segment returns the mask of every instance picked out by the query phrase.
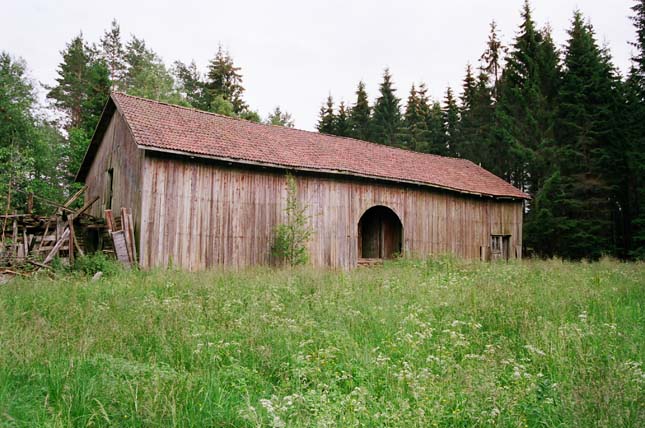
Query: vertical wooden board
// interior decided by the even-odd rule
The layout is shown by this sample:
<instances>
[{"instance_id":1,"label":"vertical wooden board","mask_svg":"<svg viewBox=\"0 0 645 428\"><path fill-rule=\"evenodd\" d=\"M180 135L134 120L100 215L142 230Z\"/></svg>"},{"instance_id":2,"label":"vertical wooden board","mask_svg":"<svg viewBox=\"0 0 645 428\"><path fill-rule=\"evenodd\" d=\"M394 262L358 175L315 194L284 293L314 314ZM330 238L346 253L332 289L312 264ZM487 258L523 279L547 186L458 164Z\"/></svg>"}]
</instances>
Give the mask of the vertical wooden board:
<instances>
[{"instance_id":1,"label":"vertical wooden board","mask_svg":"<svg viewBox=\"0 0 645 428\"><path fill-rule=\"evenodd\" d=\"M286 197L283 175L279 173L239 169L204 163L166 159L164 169L175 171L157 175L157 190L167 195L156 199L153 192L144 191L149 234L157 230L159 253L182 267L197 269L209 268L220 264L238 266L271 262L270 251L274 226L284 221L284 205ZM521 241L521 203L507 203L504 213L499 210L500 203L420 188L404 188L372 182L327 178L306 175L297 177L300 200L307 205L314 233L309 246L312 264L340 267L353 267L358 257L358 220L367 209L375 205L387 206L396 212L403 224L403 251L420 256L431 253L451 251L464 257L480 258L480 250L496 224L504 223L511 232L513 240ZM154 174L145 173L151 182L147 187L154 188ZM159 210L168 212L157 215Z\"/></svg>"}]
</instances>

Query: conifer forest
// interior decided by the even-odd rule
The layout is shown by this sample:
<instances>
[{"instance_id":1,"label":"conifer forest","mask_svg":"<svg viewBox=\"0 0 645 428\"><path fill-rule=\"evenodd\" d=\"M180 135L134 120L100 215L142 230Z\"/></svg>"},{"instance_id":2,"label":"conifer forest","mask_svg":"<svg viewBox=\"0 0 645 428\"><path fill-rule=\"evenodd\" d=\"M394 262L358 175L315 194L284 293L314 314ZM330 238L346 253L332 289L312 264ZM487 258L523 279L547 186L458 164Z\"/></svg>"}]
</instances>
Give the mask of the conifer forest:
<instances>
[{"instance_id":1,"label":"conifer forest","mask_svg":"<svg viewBox=\"0 0 645 428\"><path fill-rule=\"evenodd\" d=\"M445 94L430 94L425 82L416 83L404 93L396 85L396 70L384 69L378 93L368 95L365 83L357 81L354 102L336 104L331 94L321 103L317 131L437 155L465 158L485 168L529 194L524 221L525 255L595 260L605 255L628 260L645 259L645 0L634 0L631 19L634 27L632 67L624 74L613 63L611 52L601 43L583 10L572 12L567 40L561 47L554 42L551 28L539 25L533 17L533 6L526 1L521 10L521 24L509 41L502 40L495 22L491 22L485 48L476 64L465 64L461 88L446 88ZM29 191L53 201L62 201L77 189L74 179L111 90L272 125L294 127L292 116L280 105L265 118L246 102L243 74L230 52L221 45L204 70L192 62L165 63L147 42L135 35L125 36L115 19L99 40L88 40L81 32L62 47L56 81L50 85L39 84L28 72L29 66L17 52L0 51L0 206L25 204ZM34 210L44 209L36 200Z\"/></svg>"}]
</instances>

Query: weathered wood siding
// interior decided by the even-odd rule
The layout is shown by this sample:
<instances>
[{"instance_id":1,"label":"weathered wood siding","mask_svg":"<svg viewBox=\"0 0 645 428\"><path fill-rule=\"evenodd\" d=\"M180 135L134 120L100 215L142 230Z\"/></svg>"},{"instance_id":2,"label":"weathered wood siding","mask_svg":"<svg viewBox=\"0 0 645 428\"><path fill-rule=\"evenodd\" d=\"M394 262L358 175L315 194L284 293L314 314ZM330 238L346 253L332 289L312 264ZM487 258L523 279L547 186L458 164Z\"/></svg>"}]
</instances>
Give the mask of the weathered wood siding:
<instances>
[{"instance_id":1,"label":"weathered wood siding","mask_svg":"<svg viewBox=\"0 0 645 428\"><path fill-rule=\"evenodd\" d=\"M129 208L132 212L136 236L140 232L141 207L141 184L143 160L143 151L138 149L129 129L121 114L116 110L110 121L85 181L88 187L86 191L86 201L98 196L99 200L91 207L89 213L97 217L104 217L104 211L106 207L106 198L108 194L108 170L113 169L112 184L112 200L111 207L117 217L122 207Z\"/></svg>"},{"instance_id":2,"label":"weathered wood siding","mask_svg":"<svg viewBox=\"0 0 645 428\"><path fill-rule=\"evenodd\" d=\"M140 259L144 267L172 265L192 270L199 270L219 265L242 266L272 262L270 252L274 226L284 221L285 175L278 172L230 167L195 159L172 157L146 152L143 171L141 222ZM358 256L358 224L363 212L376 205L388 206L399 216L403 226L403 250L406 254L420 256L435 253L452 253L465 258L480 258L480 247L490 246L490 234L510 235L511 257L521 256L522 202L503 201L466 196L420 187L392 185L378 182L306 175L296 175L300 201L307 206L314 234L309 246L313 265L348 268L356 265Z\"/></svg>"}]
</instances>

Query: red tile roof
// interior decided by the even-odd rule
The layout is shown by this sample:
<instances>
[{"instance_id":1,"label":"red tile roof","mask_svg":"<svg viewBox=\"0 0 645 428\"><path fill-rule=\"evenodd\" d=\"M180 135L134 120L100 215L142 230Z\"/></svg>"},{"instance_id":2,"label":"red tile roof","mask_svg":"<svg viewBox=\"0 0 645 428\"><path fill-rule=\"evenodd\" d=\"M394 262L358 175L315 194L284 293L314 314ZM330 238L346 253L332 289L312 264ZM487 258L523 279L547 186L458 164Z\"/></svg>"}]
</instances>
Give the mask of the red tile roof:
<instances>
[{"instance_id":1,"label":"red tile roof","mask_svg":"<svg viewBox=\"0 0 645 428\"><path fill-rule=\"evenodd\" d=\"M296 169L303 169L362 176L402 182L410 182L464 192L500 197L527 198L528 196L507 182L467 160L424 154L344 137L340 137L277 126L265 125L126 95L121 93L113 93L112 97L118 109L124 116L132 131L137 144L145 148L180 152L200 156L220 158L245 163L257 163Z\"/></svg>"}]
</instances>

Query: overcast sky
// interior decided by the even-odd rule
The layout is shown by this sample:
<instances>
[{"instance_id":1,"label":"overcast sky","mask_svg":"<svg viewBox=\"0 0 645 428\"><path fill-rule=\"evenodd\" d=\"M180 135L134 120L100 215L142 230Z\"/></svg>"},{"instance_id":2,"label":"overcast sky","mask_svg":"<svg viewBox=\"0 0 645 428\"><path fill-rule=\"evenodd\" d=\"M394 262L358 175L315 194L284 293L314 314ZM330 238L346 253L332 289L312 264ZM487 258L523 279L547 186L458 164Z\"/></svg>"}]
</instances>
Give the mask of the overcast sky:
<instances>
[{"instance_id":1,"label":"overcast sky","mask_svg":"<svg viewBox=\"0 0 645 428\"><path fill-rule=\"evenodd\" d=\"M277 105L292 113L298 128L314 129L320 105L331 91L335 99L352 103L357 82L364 79L372 101L376 96L383 69L390 67L400 97L405 98L412 82L426 81L434 98L441 98L447 86L459 87L467 61L475 65L484 48L490 21L496 20L503 39L507 43L511 41L518 28L523 0L416 0L274 1L116 0L97 2L89 0L0 0L0 49L27 60L32 79L45 83L54 82L61 49L81 30L88 40L97 42L114 17L119 21L124 39L135 33L161 56L168 65L178 59L188 63L193 58L203 71L221 41L242 69L247 103L264 116ZM592 23L601 42L609 45L616 65L624 72L628 67L632 49L627 43L635 38L630 20L632 0L532 0L534 18L540 26L549 23L559 46L564 44L574 8L579 8Z\"/></svg>"}]
</instances>

